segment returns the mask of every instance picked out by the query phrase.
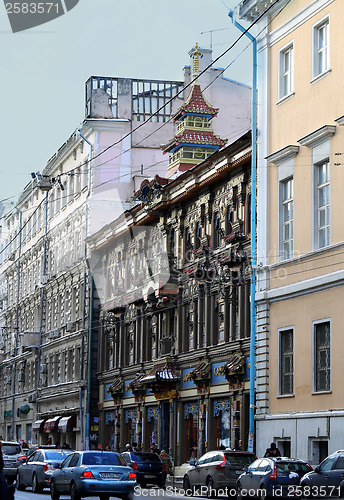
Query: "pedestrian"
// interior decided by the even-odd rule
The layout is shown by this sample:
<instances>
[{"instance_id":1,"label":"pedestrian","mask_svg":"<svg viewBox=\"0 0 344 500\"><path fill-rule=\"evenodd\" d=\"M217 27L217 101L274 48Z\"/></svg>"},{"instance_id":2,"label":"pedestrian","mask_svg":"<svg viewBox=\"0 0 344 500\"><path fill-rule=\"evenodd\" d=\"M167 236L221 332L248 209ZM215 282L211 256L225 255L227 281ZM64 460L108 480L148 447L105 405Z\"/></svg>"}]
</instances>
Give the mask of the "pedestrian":
<instances>
[{"instance_id":1,"label":"pedestrian","mask_svg":"<svg viewBox=\"0 0 344 500\"><path fill-rule=\"evenodd\" d=\"M52 445L52 439L50 436L47 441L47 445Z\"/></svg>"},{"instance_id":2,"label":"pedestrian","mask_svg":"<svg viewBox=\"0 0 344 500\"><path fill-rule=\"evenodd\" d=\"M125 448L122 452L122 453L125 452L131 452L132 450L131 446L128 442L128 444L126 444Z\"/></svg>"},{"instance_id":3,"label":"pedestrian","mask_svg":"<svg viewBox=\"0 0 344 500\"><path fill-rule=\"evenodd\" d=\"M275 442L273 442L270 444L270 448L267 448L265 453L264 457L279 457L282 455L277 447Z\"/></svg>"},{"instance_id":4,"label":"pedestrian","mask_svg":"<svg viewBox=\"0 0 344 500\"><path fill-rule=\"evenodd\" d=\"M107 445L105 449L105 451L111 451L111 449L109 445Z\"/></svg>"},{"instance_id":5,"label":"pedestrian","mask_svg":"<svg viewBox=\"0 0 344 500\"><path fill-rule=\"evenodd\" d=\"M150 452L155 453L159 455L160 455L160 451L157 447L155 442L154 441L151 445Z\"/></svg>"},{"instance_id":6,"label":"pedestrian","mask_svg":"<svg viewBox=\"0 0 344 500\"><path fill-rule=\"evenodd\" d=\"M140 449L137 442L133 442L132 445L132 450L135 454L135 452L139 452L140 450Z\"/></svg>"},{"instance_id":7,"label":"pedestrian","mask_svg":"<svg viewBox=\"0 0 344 500\"><path fill-rule=\"evenodd\" d=\"M0 442L0 496L1 500L10 500L10 493L8 484L4 475L3 472L4 465L2 453L2 442Z\"/></svg>"},{"instance_id":8,"label":"pedestrian","mask_svg":"<svg viewBox=\"0 0 344 500\"><path fill-rule=\"evenodd\" d=\"M172 463L170 459L169 454L164 450L162 450L159 456L163 463L162 480L162 487L165 488L166 480L167 475L173 475L173 470Z\"/></svg>"}]
</instances>

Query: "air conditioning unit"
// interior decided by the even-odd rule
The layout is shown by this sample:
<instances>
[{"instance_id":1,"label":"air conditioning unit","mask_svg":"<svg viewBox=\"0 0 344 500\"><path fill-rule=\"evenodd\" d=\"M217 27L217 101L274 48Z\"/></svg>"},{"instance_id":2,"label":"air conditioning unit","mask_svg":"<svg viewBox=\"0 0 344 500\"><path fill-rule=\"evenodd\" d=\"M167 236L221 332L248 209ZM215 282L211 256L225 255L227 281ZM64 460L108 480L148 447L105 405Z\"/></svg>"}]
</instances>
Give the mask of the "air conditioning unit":
<instances>
[{"instance_id":1,"label":"air conditioning unit","mask_svg":"<svg viewBox=\"0 0 344 500\"><path fill-rule=\"evenodd\" d=\"M48 369L47 364L41 364L41 366L40 370L42 374L43 374L47 373Z\"/></svg>"},{"instance_id":2,"label":"air conditioning unit","mask_svg":"<svg viewBox=\"0 0 344 500\"><path fill-rule=\"evenodd\" d=\"M8 385L10 385L12 381L12 377L10 376L6 376L5 379L5 383Z\"/></svg>"},{"instance_id":3,"label":"air conditioning unit","mask_svg":"<svg viewBox=\"0 0 344 500\"><path fill-rule=\"evenodd\" d=\"M21 382L25 382L25 373L24 371L20 371L18 375L18 381Z\"/></svg>"},{"instance_id":4,"label":"air conditioning unit","mask_svg":"<svg viewBox=\"0 0 344 500\"><path fill-rule=\"evenodd\" d=\"M8 256L8 260L13 261L15 260L15 253L13 253Z\"/></svg>"},{"instance_id":5,"label":"air conditioning unit","mask_svg":"<svg viewBox=\"0 0 344 500\"><path fill-rule=\"evenodd\" d=\"M28 401L30 403L36 402L36 396L35 394L31 394L30 396L29 394Z\"/></svg>"},{"instance_id":6,"label":"air conditioning unit","mask_svg":"<svg viewBox=\"0 0 344 500\"><path fill-rule=\"evenodd\" d=\"M69 332L74 332L75 330L75 326L73 322L67 322L66 325L66 331Z\"/></svg>"},{"instance_id":7,"label":"air conditioning unit","mask_svg":"<svg viewBox=\"0 0 344 500\"><path fill-rule=\"evenodd\" d=\"M50 339L54 339L59 337L60 335L60 333L58 329L53 329L55 330L50 331L48 335L49 340Z\"/></svg>"}]
</instances>

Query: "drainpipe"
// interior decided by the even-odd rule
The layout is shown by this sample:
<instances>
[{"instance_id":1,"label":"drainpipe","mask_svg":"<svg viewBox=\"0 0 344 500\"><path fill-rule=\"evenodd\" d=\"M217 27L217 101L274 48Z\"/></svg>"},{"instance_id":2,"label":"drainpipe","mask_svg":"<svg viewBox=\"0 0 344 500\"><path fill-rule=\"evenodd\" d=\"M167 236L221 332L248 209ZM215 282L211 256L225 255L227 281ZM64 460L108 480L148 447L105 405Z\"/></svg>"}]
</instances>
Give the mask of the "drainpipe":
<instances>
[{"instance_id":1,"label":"drainpipe","mask_svg":"<svg viewBox=\"0 0 344 500\"><path fill-rule=\"evenodd\" d=\"M256 335L255 312L255 294L256 272L256 196L257 174L257 43L256 38L251 35L244 27L235 20L233 11L229 11L229 16L236 27L249 38L252 43L253 53L253 66L252 89L252 156L251 179L251 189L252 193L251 198L251 263L252 271L250 289L250 394L249 417L249 427L248 450L253 452L255 427L254 423L255 403L255 341Z\"/></svg>"},{"instance_id":2,"label":"drainpipe","mask_svg":"<svg viewBox=\"0 0 344 500\"><path fill-rule=\"evenodd\" d=\"M90 271L90 291L89 314L88 337L88 349L87 356L88 360L87 367L88 365L87 382L86 420L86 450L89 450L90 422L91 391L92 371L91 372L92 351L92 331L93 309L93 275ZM88 189L86 197L85 214L85 234L84 257L84 285L83 308L83 331L85 331L86 321L86 290L87 268L87 244L86 240L88 235L88 202L91 190L91 170L93 154L93 144L83 136L80 128L78 131L81 138L90 146L90 150L88 174ZM81 395L80 397L80 411L81 435L82 449L84 440L82 421L82 412Z\"/></svg>"},{"instance_id":3,"label":"drainpipe","mask_svg":"<svg viewBox=\"0 0 344 500\"><path fill-rule=\"evenodd\" d=\"M38 400L39 396L40 376L41 353L41 349L43 338L43 314L44 302L45 288L42 284L41 291L41 299L40 303L41 307L40 312L39 342L37 354L37 368L36 391L36 417L37 417L39 406ZM43 261L43 265L42 276L46 275L46 267L47 245L48 221L48 196L49 192L47 189L46 193L45 204L45 225L44 240ZM36 442L37 440L37 432L36 434Z\"/></svg>"},{"instance_id":4,"label":"drainpipe","mask_svg":"<svg viewBox=\"0 0 344 500\"><path fill-rule=\"evenodd\" d=\"M14 440L14 408L15 404L16 382L16 375L17 363L16 358L18 351L19 329L19 312L20 290L20 261L21 257L22 237L22 211L17 207L15 207L19 214L20 225L19 226L19 248L17 270L17 293L16 316L16 324L15 331L16 329L15 343L14 354L15 358L13 370L13 377L12 400L12 407L11 430L11 439Z\"/></svg>"}]
</instances>

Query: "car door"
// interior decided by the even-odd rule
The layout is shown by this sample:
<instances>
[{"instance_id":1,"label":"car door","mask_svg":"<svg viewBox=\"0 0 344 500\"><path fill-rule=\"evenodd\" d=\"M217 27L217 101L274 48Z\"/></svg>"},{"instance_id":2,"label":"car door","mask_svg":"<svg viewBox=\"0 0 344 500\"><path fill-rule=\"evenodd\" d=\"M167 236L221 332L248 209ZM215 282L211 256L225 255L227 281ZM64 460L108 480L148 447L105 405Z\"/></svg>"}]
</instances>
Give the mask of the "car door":
<instances>
[{"instance_id":1,"label":"car door","mask_svg":"<svg viewBox=\"0 0 344 500\"><path fill-rule=\"evenodd\" d=\"M71 455L71 459L67 462L65 467L62 469L63 475L62 481L63 487L63 492L70 492L70 486L73 478L73 474L75 466L77 463L80 455L79 453L75 453Z\"/></svg>"},{"instance_id":2,"label":"car door","mask_svg":"<svg viewBox=\"0 0 344 500\"><path fill-rule=\"evenodd\" d=\"M243 473L240 477L240 481L241 488L242 490L246 490L247 492L251 489L252 489L254 482L254 474L256 473L260 463L263 459L259 459L255 461L248 467L248 468L246 472ZM248 497L248 494L244 495Z\"/></svg>"},{"instance_id":3,"label":"car door","mask_svg":"<svg viewBox=\"0 0 344 500\"><path fill-rule=\"evenodd\" d=\"M326 458L314 472L309 476L311 491L311 495L316 496L321 495L321 492L327 491L329 473L331 470L338 457L334 455L335 456L330 456Z\"/></svg>"},{"instance_id":4,"label":"car door","mask_svg":"<svg viewBox=\"0 0 344 500\"><path fill-rule=\"evenodd\" d=\"M200 465L199 470L199 482L200 486L206 486L207 482L207 478L211 471L211 464L213 460L214 456L214 452L208 452L205 457L204 462Z\"/></svg>"},{"instance_id":5,"label":"car door","mask_svg":"<svg viewBox=\"0 0 344 500\"><path fill-rule=\"evenodd\" d=\"M190 482L190 486L199 486L200 484L200 470L205 461L205 459L208 454L206 453L205 455L201 456L201 458L196 462L195 466L191 467L188 471L188 477Z\"/></svg>"},{"instance_id":6,"label":"car door","mask_svg":"<svg viewBox=\"0 0 344 500\"><path fill-rule=\"evenodd\" d=\"M338 456L337 460L333 464L331 470L327 471L327 476L326 493L331 496L339 496L339 492L338 488L344 479L344 456Z\"/></svg>"},{"instance_id":7,"label":"car door","mask_svg":"<svg viewBox=\"0 0 344 500\"><path fill-rule=\"evenodd\" d=\"M74 454L70 454L63 462L58 470L54 472L53 477L56 487L59 492L69 492L69 489L67 491L66 475L66 471L69 466L71 460ZM68 487L69 488L69 484Z\"/></svg>"},{"instance_id":8,"label":"car door","mask_svg":"<svg viewBox=\"0 0 344 500\"><path fill-rule=\"evenodd\" d=\"M21 482L27 485L31 485L32 473L33 469L33 465L36 459L39 452L36 451L36 452L31 455L25 463L21 466L20 470Z\"/></svg>"}]
</instances>

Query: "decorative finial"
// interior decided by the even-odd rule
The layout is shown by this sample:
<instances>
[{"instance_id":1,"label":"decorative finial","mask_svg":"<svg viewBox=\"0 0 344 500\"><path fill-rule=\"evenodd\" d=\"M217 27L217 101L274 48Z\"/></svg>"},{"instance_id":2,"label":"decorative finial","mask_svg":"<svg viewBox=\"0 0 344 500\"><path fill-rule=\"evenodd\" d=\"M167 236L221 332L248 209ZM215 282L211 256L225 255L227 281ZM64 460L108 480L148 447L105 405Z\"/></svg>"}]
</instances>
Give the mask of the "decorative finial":
<instances>
[{"instance_id":1,"label":"decorative finial","mask_svg":"<svg viewBox=\"0 0 344 500\"><path fill-rule=\"evenodd\" d=\"M195 46L194 59L194 75L197 76L199 72L199 57L201 54L198 49L198 44L197 42Z\"/></svg>"}]
</instances>

